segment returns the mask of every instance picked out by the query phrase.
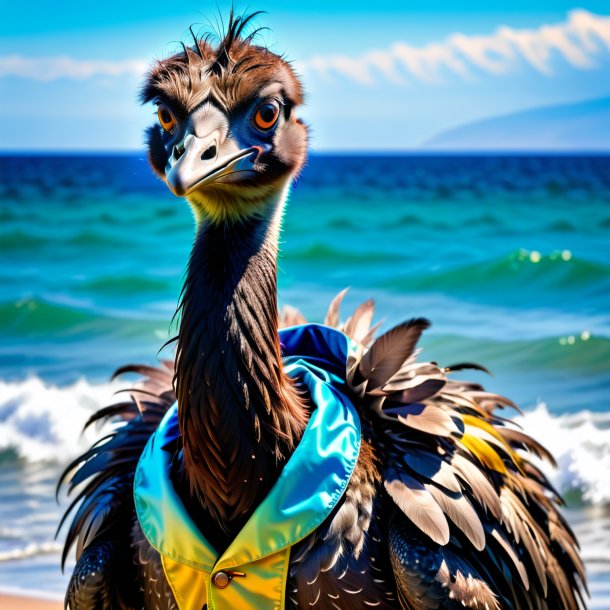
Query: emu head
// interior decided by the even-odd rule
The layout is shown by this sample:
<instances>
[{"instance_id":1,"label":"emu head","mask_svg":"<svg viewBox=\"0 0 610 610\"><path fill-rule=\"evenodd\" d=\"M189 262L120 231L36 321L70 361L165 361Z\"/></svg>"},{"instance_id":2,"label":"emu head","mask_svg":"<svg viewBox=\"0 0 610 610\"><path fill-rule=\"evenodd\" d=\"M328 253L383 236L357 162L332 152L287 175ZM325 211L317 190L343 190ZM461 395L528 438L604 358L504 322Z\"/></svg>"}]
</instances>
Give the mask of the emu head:
<instances>
[{"instance_id":1,"label":"emu head","mask_svg":"<svg viewBox=\"0 0 610 610\"><path fill-rule=\"evenodd\" d=\"M147 130L149 160L155 172L178 197L186 197L198 218L214 222L243 219L255 214L263 214L270 202L282 200L288 185L305 163L307 148L307 129L296 116L296 110L303 100L302 86L289 63L266 48L253 44L254 33L243 37L244 29L257 13L242 17L231 16L226 33L217 46L211 45L209 37L194 37L194 45L171 57L156 62L150 71L141 92L141 102L153 102L157 107L157 123Z\"/></svg>"}]
</instances>

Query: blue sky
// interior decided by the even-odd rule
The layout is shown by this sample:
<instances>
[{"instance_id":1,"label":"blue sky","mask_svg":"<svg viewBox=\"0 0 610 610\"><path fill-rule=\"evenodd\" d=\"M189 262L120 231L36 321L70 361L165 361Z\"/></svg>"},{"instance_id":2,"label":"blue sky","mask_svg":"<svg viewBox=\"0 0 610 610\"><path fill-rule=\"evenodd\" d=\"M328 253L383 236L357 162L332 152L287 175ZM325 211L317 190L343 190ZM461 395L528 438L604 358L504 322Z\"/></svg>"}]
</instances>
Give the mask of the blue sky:
<instances>
[{"instance_id":1,"label":"blue sky","mask_svg":"<svg viewBox=\"0 0 610 610\"><path fill-rule=\"evenodd\" d=\"M441 131L475 120L538 106L586 100L610 95L610 7L607 2L480 1L324 2L273 2L236 3L236 9L267 10L257 21L271 29L260 38L277 52L286 53L302 74L308 96L302 114L313 127L313 148L331 150L416 148ZM5 120L0 137L0 149L114 150L142 148L142 129L152 121L152 108L141 108L135 100L143 71L153 58L171 54L180 39L187 41L190 23L206 28L228 10L229 3L136 1L95 3L73 2L53 3L36 1L3 3L0 31L0 107Z\"/></svg>"}]
</instances>

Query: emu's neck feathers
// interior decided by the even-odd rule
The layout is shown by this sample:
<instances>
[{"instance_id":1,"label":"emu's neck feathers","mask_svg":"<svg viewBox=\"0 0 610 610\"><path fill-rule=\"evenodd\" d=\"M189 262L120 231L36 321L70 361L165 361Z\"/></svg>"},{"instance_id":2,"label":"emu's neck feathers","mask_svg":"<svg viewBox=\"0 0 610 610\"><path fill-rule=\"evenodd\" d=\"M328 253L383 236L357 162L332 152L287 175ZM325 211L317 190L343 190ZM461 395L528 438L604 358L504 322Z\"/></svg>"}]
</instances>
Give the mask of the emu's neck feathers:
<instances>
[{"instance_id":1,"label":"emu's neck feathers","mask_svg":"<svg viewBox=\"0 0 610 610\"><path fill-rule=\"evenodd\" d=\"M210 513L227 533L240 527L269 490L300 437L306 422L306 412L295 390L283 372L277 328L278 322L276 291L277 234L281 204L267 218L257 217L229 224L207 224L199 229L189 263L181 304L181 318L176 365L176 385L183 445L183 474L191 496Z\"/></svg>"}]
</instances>

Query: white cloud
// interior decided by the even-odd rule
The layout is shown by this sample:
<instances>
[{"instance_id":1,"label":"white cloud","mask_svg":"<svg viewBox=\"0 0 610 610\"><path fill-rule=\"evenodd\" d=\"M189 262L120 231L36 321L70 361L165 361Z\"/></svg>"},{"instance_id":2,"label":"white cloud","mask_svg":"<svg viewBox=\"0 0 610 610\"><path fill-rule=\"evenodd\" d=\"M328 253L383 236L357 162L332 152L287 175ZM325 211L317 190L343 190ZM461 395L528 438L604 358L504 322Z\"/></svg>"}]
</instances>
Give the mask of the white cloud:
<instances>
[{"instance_id":1,"label":"white cloud","mask_svg":"<svg viewBox=\"0 0 610 610\"><path fill-rule=\"evenodd\" d=\"M515 70L522 61L544 75L552 75L552 59L560 57L576 69L592 69L598 66L601 57L610 50L610 17L593 14L581 9L570 12L566 21L557 24L543 25L535 29L518 29L502 26L489 35L467 35L456 33L439 42L420 47L413 47L403 42L396 42L388 49L369 52L358 57L342 56L317 56L298 64L297 68L306 74L319 75L327 79L337 74L364 85L373 85L379 76L397 84L411 80L433 83L442 82L444 76L453 75L463 79L470 79L479 72L495 75L505 75Z\"/></svg>"},{"instance_id":2,"label":"white cloud","mask_svg":"<svg viewBox=\"0 0 610 610\"><path fill-rule=\"evenodd\" d=\"M15 76L40 81L47 82L63 78L75 80L82 80L97 76L115 77L125 75L141 76L145 71L148 64L144 61L132 59L117 61L93 60L81 60L66 56L38 58L28 58L14 54L6 56L0 56L0 77Z\"/></svg>"},{"instance_id":3,"label":"white cloud","mask_svg":"<svg viewBox=\"0 0 610 610\"><path fill-rule=\"evenodd\" d=\"M443 44L431 44L421 48L416 48L400 42L394 44L389 52L387 61L391 62L395 61L410 75L423 82L439 82L439 72L445 69L465 77L468 73L467 67L462 58L458 57Z\"/></svg>"},{"instance_id":4,"label":"white cloud","mask_svg":"<svg viewBox=\"0 0 610 610\"><path fill-rule=\"evenodd\" d=\"M544 75L552 75L552 62L555 57L560 57L576 69L592 69L598 66L603 57L607 60L610 49L610 16L596 15L581 9L570 12L566 21L557 24L543 25L535 29L516 29L502 25L489 35L467 35L455 33L440 41L420 47L414 47L404 42L396 42L387 49L368 51L358 56L340 55L317 55L301 62L294 62L300 72L328 80L340 75L362 85L371 86L380 78L400 85L411 80L439 84L447 75L469 80L481 72L493 75L503 75L515 70L522 61ZM0 57L0 77L14 76L46 82L62 78L80 80L99 76L114 77L124 75L143 76L149 62L137 59L127 59L118 61L82 60L67 56L34 58L14 54Z\"/></svg>"}]
</instances>

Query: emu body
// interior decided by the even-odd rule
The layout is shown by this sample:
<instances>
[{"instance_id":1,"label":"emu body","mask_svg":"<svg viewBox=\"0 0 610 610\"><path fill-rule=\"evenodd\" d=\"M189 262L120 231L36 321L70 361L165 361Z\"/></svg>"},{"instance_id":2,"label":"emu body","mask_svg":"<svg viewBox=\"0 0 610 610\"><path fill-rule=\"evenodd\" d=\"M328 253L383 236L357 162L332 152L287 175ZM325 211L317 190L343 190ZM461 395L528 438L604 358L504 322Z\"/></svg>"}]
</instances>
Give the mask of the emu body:
<instances>
[{"instance_id":1,"label":"emu body","mask_svg":"<svg viewBox=\"0 0 610 610\"><path fill-rule=\"evenodd\" d=\"M179 307L180 324L175 359L157 368L135 365L120 370L142 373L143 379L133 390L129 401L100 410L91 421L115 418L124 424L67 467L71 487L82 485L72 507L79 505L68 532L64 557L76 542L77 563L65 599L71 608L179 608L175 595L167 582L160 556L143 533L133 503L134 472L142 451L169 408L177 401L180 436L171 446L171 481L191 517L219 553L226 549L273 487L301 439L316 402L297 381L286 374L277 327L304 322L299 313L278 316L276 275L279 230L290 185L305 163L308 132L296 114L303 97L301 85L290 64L243 34L251 17L231 17L226 34L215 48L208 39L195 37L193 46L153 66L142 91L142 101L157 104L159 122L147 132L151 167L176 195L187 198L198 225ZM342 390L357 409L362 432L361 450L352 476L336 508L315 531L292 547L283 601L288 609L507 609L583 609L584 571L575 538L556 507L562 501L529 456L553 460L546 450L496 412L512 404L508 399L485 391L480 385L451 379L451 372L478 366L462 364L447 367L417 360L416 342L430 323L417 317L374 339L372 302L365 303L343 324L339 319L340 294L331 304L325 322L351 337L353 347L340 378Z\"/></svg>"}]
</instances>

